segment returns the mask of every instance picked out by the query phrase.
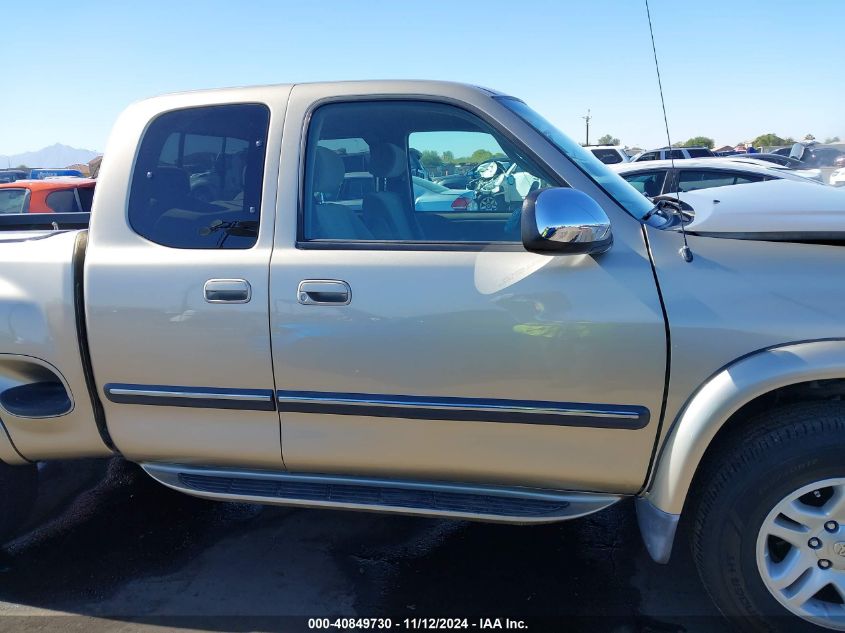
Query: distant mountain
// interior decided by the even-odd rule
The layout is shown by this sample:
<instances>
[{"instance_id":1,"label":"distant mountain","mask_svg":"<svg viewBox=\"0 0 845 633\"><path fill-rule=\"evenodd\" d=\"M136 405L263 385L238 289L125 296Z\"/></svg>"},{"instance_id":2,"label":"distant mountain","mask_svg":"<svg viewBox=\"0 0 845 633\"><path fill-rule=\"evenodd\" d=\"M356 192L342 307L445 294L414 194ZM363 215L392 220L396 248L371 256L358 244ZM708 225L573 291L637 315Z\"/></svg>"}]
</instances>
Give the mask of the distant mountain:
<instances>
[{"instance_id":1,"label":"distant mountain","mask_svg":"<svg viewBox=\"0 0 845 633\"><path fill-rule=\"evenodd\" d=\"M88 162L100 154L92 150L75 148L57 143L48 147L35 151L12 155L0 155L0 168L15 167L22 164L31 167L64 167L74 164Z\"/></svg>"}]
</instances>

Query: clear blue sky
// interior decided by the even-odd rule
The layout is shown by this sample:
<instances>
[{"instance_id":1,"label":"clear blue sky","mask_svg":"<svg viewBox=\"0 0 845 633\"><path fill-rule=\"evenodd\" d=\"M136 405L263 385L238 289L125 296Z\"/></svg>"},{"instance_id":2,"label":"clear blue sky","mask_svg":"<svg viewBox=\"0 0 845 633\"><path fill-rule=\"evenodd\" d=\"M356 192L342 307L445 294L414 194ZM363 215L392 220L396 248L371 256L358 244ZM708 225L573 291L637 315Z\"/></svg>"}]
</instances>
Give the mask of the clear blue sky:
<instances>
[{"instance_id":1,"label":"clear blue sky","mask_svg":"<svg viewBox=\"0 0 845 633\"><path fill-rule=\"evenodd\" d=\"M592 139L609 132L629 145L658 146L665 142L645 10L641 0L380 1L370 0L252 1L145 0L141 2L42 0L5 11L3 51L7 73L0 101L0 155L32 150L57 142L101 151L116 115L131 101L160 93L197 88L339 79L414 78L457 80L491 87L519 96L577 140L584 142L583 114L592 109ZM836 135L845 138L845 0L709 0L705 2L650 0L673 140L706 134L722 145L748 139L766 131L800 138L809 132L820 138Z\"/></svg>"}]
</instances>

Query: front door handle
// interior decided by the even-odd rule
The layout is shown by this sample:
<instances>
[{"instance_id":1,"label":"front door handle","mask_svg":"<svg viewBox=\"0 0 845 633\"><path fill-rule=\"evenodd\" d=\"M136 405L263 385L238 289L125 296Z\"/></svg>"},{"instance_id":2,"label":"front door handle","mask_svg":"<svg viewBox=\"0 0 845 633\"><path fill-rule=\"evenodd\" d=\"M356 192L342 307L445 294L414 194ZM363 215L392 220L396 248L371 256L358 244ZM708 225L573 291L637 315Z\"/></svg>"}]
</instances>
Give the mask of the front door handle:
<instances>
[{"instance_id":1,"label":"front door handle","mask_svg":"<svg viewBox=\"0 0 845 633\"><path fill-rule=\"evenodd\" d=\"M350 303L351 299L351 290L348 283L338 280L304 280L299 283L297 293L298 303L305 305L346 305Z\"/></svg>"},{"instance_id":2,"label":"front door handle","mask_svg":"<svg viewBox=\"0 0 845 633\"><path fill-rule=\"evenodd\" d=\"M251 298L251 285L246 280L240 279L209 279L204 286L204 293L205 301L209 303L248 303Z\"/></svg>"}]
</instances>

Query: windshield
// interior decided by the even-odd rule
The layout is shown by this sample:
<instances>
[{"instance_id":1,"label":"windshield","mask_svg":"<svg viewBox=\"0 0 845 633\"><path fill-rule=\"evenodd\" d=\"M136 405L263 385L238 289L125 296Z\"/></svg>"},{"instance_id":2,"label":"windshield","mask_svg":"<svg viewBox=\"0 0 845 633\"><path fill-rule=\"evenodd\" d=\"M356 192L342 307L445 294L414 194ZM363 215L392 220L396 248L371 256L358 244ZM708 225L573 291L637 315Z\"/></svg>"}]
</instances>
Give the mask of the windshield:
<instances>
[{"instance_id":1,"label":"windshield","mask_svg":"<svg viewBox=\"0 0 845 633\"><path fill-rule=\"evenodd\" d=\"M494 97L543 135L612 198L637 219L642 219L654 208L651 203L617 174L611 171L591 153L570 139L523 102L513 97Z\"/></svg>"}]
</instances>

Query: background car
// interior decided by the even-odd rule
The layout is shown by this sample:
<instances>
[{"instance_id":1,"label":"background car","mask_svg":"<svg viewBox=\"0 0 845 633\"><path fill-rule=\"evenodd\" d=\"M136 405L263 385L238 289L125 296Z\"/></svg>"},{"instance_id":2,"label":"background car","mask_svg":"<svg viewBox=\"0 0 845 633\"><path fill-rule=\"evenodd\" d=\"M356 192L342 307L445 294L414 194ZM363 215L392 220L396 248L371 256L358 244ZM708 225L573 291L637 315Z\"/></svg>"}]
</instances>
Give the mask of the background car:
<instances>
[{"instance_id":1,"label":"background car","mask_svg":"<svg viewBox=\"0 0 845 633\"><path fill-rule=\"evenodd\" d=\"M90 213L96 180L79 178L68 178L64 179L38 180L20 180L9 183L0 184L0 214L45 213L72 213L83 212Z\"/></svg>"},{"instance_id":2,"label":"background car","mask_svg":"<svg viewBox=\"0 0 845 633\"><path fill-rule=\"evenodd\" d=\"M730 156L726 160L739 163L760 166L778 170L782 170L814 180L824 182L821 169L808 167L801 161L788 157L767 154L764 156L773 156L777 159L782 159L788 162L785 164L779 164L778 162L764 159L760 159L758 154L745 154L743 155Z\"/></svg>"},{"instance_id":3,"label":"background car","mask_svg":"<svg viewBox=\"0 0 845 633\"><path fill-rule=\"evenodd\" d=\"M825 235L841 234L845 212L845 191L826 186L819 186L812 181L779 179L742 186L731 186L712 193L705 190L682 192L678 196L685 210L691 214L691 219L686 228L692 231L723 233L781 233L789 235L806 235L808 240Z\"/></svg>"},{"instance_id":4,"label":"background car","mask_svg":"<svg viewBox=\"0 0 845 633\"><path fill-rule=\"evenodd\" d=\"M432 179L436 183L450 189L455 189L464 190L468 188L470 178L468 174L453 174L451 175L443 176Z\"/></svg>"},{"instance_id":5,"label":"background car","mask_svg":"<svg viewBox=\"0 0 845 633\"><path fill-rule=\"evenodd\" d=\"M416 211L425 212L440 212L473 211L477 209L474 191L465 189L461 190L451 189L418 176L413 176L413 192ZM333 202L349 207L357 211L362 209L365 195L376 192L374 176L368 172L347 172L336 198Z\"/></svg>"},{"instance_id":6,"label":"background car","mask_svg":"<svg viewBox=\"0 0 845 633\"><path fill-rule=\"evenodd\" d=\"M512 211L521 205L526 196L541 185L540 179L513 162L497 159L480 164L475 171L476 179L470 182L476 193L476 200L479 210L490 212Z\"/></svg>"},{"instance_id":7,"label":"background car","mask_svg":"<svg viewBox=\"0 0 845 633\"><path fill-rule=\"evenodd\" d=\"M424 212L474 211L478 208L475 199L475 192L471 190L460 190L452 189L417 176L412 176L415 201L414 207L417 212Z\"/></svg>"},{"instance_id":8,"label":"background car","mask_svg":"<svg viewBox=\"0 0 845 633\"><path fill-rule=\"evenodd\" d=\"M840 168L831 173L829 185L830 184L837 187L845 186L845 168Z\"/></svg>"},{"instance_id":9,"label":"background car","mask_svg":"<svg viewBox=\"0 0 845 633\"><path fill-rule=\"evenodd\" d=\"M651 161L660 160L682 160L694 158L700 158L713 157L714 153L709 148L703 147L677 148L664 148L640 152L631 158L631 162Z\"/></svg>"},{"instance_id":10,"label":"background car","mask_svg":"<svg viewBox=\"0 0 845 633\"><path fill-rule=\"evenodd\" d=\"M806 166L798 159L786 155L774 153L763 153L745 154L737 152L729 156L732 158L750 158L775 164L793 169L800 169Z\"/></svg>"},{"instance_id":11,"label":"background car","mask_svg":"<svg viewBox=\"0 0 845 633\"><path fill-rule=\"evenodd\" d=\"M11 169L0 170L0 184L5 183L13 182L19 180L27 178L28 172L23 170Z\"/></svg>"},{"instance_id":12,"label":"background car","mask_svg":"<svg viewBox=\"0 0 845 633\"><path fill-rule=\"evenodd\" d=\"M586 148L602 162L606 164L628 163L631 159L622 146L606 145L600 145L598 146L587 146Z\"/></svg>"},{"instance_id":13,"label":"background car","mask_svg":"<svg viewBox=\"0 0 845 633\"><path fill-rule=\"evenodd\" d=\"M831 147L820 147L816 145L804 145L799 142L789 147L778 148L771 153L791 157L801 160L808 167L817 167L836 166L836 160L845 161L845 153L841 150Z\"/></svg>"},{"instance_id":14,"label":"background car","mask_svg":"<svg viewBox=\"0 0 845 633\"><path fill-rule=\"evenodd\" d=\"M820 182L792 173L788 170L760 165L747 164L738 160L713 158L700 160L690 159L673 167L671 161L653 161L645 165L630 163L611 167L624 179L647 197L652 197L679 192L780 179L795 180L822 186Z\"/></svg>"},{"instance_id":15,"label":"background car","mask_svg":"<svg viewBox=\"0 0 845 633\"><path fill-rule=\"evenodd\" d=\"M59 168L36 168L30 170L27 178L34 180L42 180L47 178L66 177L84 177L81 171L75 169Z\"/></svg>"}]
</instances>

